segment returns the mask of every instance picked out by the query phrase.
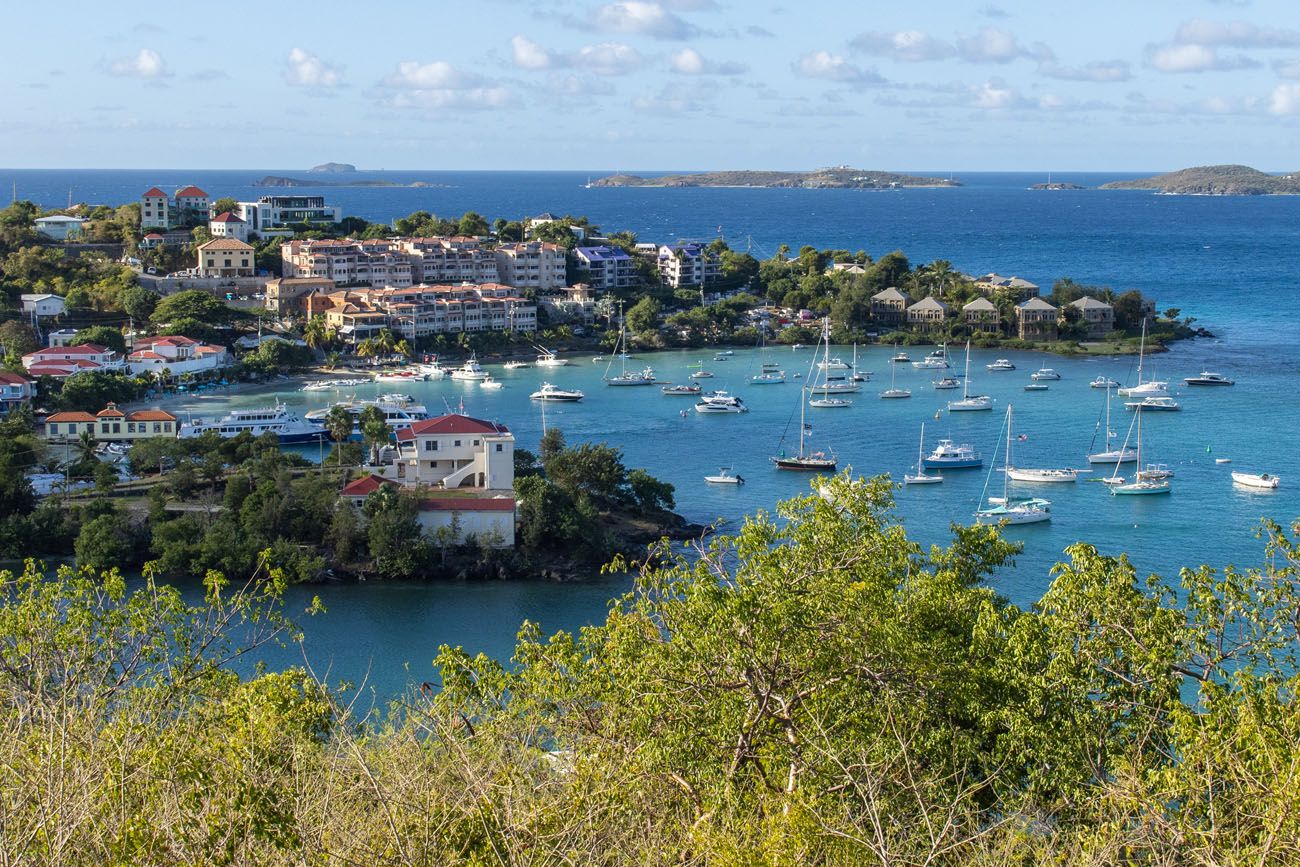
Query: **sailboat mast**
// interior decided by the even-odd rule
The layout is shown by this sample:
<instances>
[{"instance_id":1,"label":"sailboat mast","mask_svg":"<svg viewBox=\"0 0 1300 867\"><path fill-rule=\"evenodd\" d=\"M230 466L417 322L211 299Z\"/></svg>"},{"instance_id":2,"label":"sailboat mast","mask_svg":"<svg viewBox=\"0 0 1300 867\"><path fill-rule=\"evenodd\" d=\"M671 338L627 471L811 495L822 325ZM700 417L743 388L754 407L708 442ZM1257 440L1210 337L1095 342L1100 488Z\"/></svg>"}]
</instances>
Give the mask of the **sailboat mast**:
<instances>
[{"instance_id":1,"label":"sailboat mast","mask_svg":"<svg viewBox=\"0 0 1300 867\"><path fill-rule=\"evenodd\" d=\"M963 398L964 400L968 398L969 369L970 365L970 358L969 354L970 344L968 339L966 346L965 371L963 379Z\"/></svg>"},{"instance_id":2,"label":"sailboat mast","mask_svg":"<svg viewBox=\"0 0 1300 867\"><path fill-rule=\"evenodd\" d=\"M1012 434L1011 430L1012 426L1012 405L1008 404L1006 424L1007 431L1006 436L1006 442L1004 460L1004 481L1003 502L1004 506L1007 505L1009 493L1009 470L1012 465L1011 452Z\"/></svg>"},{"instance_id":3,"label":"sailboat mast","mask_svg":"<svg viewBox=\"0 0 1300 867\"><path fill-rule=\"evenodd\" d=\"M1136 406L1135 411L1137 414L1136 423L1137 427L1136 434L1137 438L1136 447L1136 452L1135 479L1142 469L1142 435L1141 406Z\"/></svg>"},{"instance_id":4,"label":"sailboat mast","mask_svg":"<svg viewBox=\"0 0 1300 867\"><path fill-rule=\"evenodd\" d=\"M1143 379L1143 370L1144 352L1146 328L1146 320L1144 315L1143 319L1140 343L1139 362L1137 370L1137 385L1141 386Z\"/></svg>"},{"instance_id":5,"label":"sailboat mast","mask_svg":"<svg viewBox=\"0 0 1300 867\"><path fill-rule=\"evenodd\" d=\"M800 402L801 410L800 425L799 448L798 457L803 458L805 451L804 447L806 426L805 423L806 403L805 394L805 388L801 385L801 393Z\"/></svg>"},{"instance_id":6,"label":"sailboat mast","mask_svg":"<svg viewBox=\"0 0 1300 867\"><path fill-rule=\"evenodd\" d=\"M923 473L923 461L924 453L923 449L924 439L924 422L922 422L921 427L920 438L918 444L918 456L917 469L918 473Z\"/></svg>"}]
</instances>

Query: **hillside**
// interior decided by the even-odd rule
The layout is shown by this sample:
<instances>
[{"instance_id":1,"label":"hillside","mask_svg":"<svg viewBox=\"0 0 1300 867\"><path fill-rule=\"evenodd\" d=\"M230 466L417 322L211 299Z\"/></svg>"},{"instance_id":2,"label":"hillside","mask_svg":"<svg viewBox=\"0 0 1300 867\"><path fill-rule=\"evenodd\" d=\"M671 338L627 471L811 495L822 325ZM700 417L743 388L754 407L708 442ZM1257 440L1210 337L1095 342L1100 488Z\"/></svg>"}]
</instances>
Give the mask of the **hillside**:
<instances>
[{"instance_id":1,"label":"hillside","mask_svg":"<svg viewBox=\"0 0 1300 867\"><path fill-rule=\"evenodd\" d=\"M1300 175L1271 175L1247 166L1237 165L1217 165L1188 168L1147 178L1112 182L1102 185L1101 189L1155 190L1165 194L1204 195L1260 195L1300 193Z\"/></svg>"},{"instance_id":2,"label":"hillside","mask_svg":"<svg viewBox=\"0 0 1300 867\"><path fill-rule=\"evenodd\" d=\"M591 182L591 187L744 187L825 189L836 188L859 189L893 189L911 187L952 187L961 186L960 182L945 178L916 176L883 171L865 170L841 166L805 172L761 171L741 170L679 174L651 177L623 174L614 175Z\"/></svg>"}]
</instances>

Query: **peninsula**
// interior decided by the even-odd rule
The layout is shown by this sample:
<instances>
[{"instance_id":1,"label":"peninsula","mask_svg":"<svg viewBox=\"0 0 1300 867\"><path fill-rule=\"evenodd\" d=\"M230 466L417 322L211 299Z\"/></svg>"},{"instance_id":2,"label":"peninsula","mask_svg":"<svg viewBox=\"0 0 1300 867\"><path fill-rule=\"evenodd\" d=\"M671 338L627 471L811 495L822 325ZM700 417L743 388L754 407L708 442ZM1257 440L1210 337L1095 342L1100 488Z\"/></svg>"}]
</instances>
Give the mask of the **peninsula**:
<instances>
[{"instance_id":1,"label":"peninsula","mask_svg":"<svg viewBox=\"0 0 1300 867\"><path fill-rule=\"evenodd\" d=\"M648 177L626 174L617 174L590 182L589 187L736 187L830 189L885 189L951 187L962 186L959 181L944 178L919 176L838 166L805 172L739 170L677 174Z\"/></svg>"},{"instance_id":2,"label":"peninsula","mask_svg":"<svg viewBox=\"0 0 1300 867\"><path fill-rule=\"evenodd\" d=\"M1147 178L1111 182L1101 185L1100 189L1113 190L1154 190L1162 194L1179 195L1275 195L1300 193L1300 174L1272 175L1244 165L1217 165L1188 168Z\"/></svg>"}]
</instances>

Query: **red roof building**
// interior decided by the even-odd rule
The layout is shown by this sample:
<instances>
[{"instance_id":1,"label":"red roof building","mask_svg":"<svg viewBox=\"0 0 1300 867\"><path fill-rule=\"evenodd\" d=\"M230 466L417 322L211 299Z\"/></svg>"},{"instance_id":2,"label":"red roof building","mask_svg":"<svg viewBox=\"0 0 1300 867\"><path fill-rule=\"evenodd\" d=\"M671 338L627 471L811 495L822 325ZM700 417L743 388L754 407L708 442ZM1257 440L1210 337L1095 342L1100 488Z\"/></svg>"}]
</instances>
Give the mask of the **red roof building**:
<instances>
[{"instance_id":1,"label":"red roof building","mask_svg":"<svg viewBox=\"0 0 1300 867\"><path fill-rule=\"evenodd\" d=\"M197 186L191 185L181 189L176 192L176 198L207 198L208 194Z\"/></svg>"},{"instance_id":2,"label":"red roof building","mask_svg":"<svg viewBox=\"0 0 1300 867\"><path fill-rule=\"evenodd\" d=\"M362 500L381 488L385 486L398 487L397 482L371 474L348 483L340 491L340 497L348 498L358 501Z\"/></svg>"}]
</instances>

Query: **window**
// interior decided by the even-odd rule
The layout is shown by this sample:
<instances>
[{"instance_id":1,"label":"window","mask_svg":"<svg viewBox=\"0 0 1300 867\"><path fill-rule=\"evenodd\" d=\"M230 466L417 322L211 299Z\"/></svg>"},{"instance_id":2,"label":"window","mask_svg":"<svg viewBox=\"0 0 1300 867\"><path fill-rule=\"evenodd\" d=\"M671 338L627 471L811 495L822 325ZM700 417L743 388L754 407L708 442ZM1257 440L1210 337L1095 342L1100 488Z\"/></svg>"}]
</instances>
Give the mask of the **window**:
<instances>
[{"instance_id":1,"label":"window","mask_svg":"<svg viewBox=\"0 0 1300 867\"><path fill-rule=\"evenodd\" d=\"M58 423L51 423L47 425L49 435L50 434L55 434L59 433L59 427Z\"/></svg>"},{"instance_id":2,"label":"window","mask_svg":"<svg viewBox=\"0 0 1300 867\"><path fill-rule=\"evenodd\" d=\"M112 426L112 433L117 434L121 432L121 427L120 423L115 422Z\"/></svg>"},{"instance_id":3,"label":"window","mask_svg":"<svg viewBox=\"0 0 1300 867\"><path fill-rule=\"evenodd\" d=\"M429 452L434 452L438 451L438 441L430 439L425 441L425 450Z\"/></svg>"},{"instance_id":4,"label":"window","mask_svg":"<svg viewBox=\"0 0 1300 867\"><path fill-rule=\"evenodd\" d=\"M101 433L106 434L109 432L109 427L108 423L101 423Z\"/></svg>"},{"instance_id":5,"label":"window","mask_svg":"<svg viewBox=\"0 0 1300 867\"><path fill-rule=\"evenodd\" d=\"M498 443L496 444L495 445L495 451L499 453L503 452L503 444L499 443Z\"/></svg>"},{"instance_id":6,"label":"window","mask_svg":"<svg viewBox=\"0 0 1300 867\"><path fill-rule=\"evenodd\" d=\"M160 423L153 423L153 433L161 433L161 427Z\"/></svg>"},{"instance_id":7,"label":"window","mask_svg":"<svg viewBox=\"0 0 1300 867\"><path fill-rule=\"evenodd\" d=\"M134 422L127 422L127 433L132 434L136 432L136 426Z\"/></svg>"},{"instance_id":8,"label":"window","mask_svg":"<svg viewBox=\"0 0 1300 867\"><path fill-rule=\"evenodd\" d=\"M454 447L459 447L462 445L462 441L458 439L454 441Z\"/></svg>"},{"instance_id":9,"label":"window","mask_svg":"<svg viewBox=\"0 0 1300 867\"><path fill-rule=\"evenodd\" d=\"M477 447L480 446L480 440L478 439L474 439L473 442L473 446Z\"/></svg>"}]
</instances>

